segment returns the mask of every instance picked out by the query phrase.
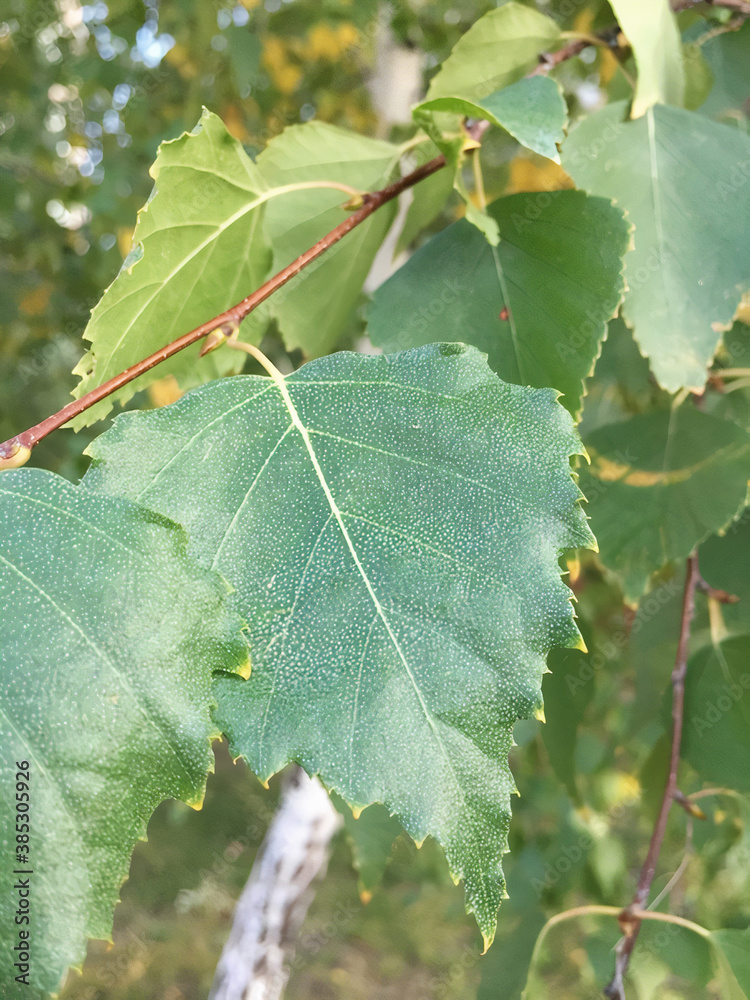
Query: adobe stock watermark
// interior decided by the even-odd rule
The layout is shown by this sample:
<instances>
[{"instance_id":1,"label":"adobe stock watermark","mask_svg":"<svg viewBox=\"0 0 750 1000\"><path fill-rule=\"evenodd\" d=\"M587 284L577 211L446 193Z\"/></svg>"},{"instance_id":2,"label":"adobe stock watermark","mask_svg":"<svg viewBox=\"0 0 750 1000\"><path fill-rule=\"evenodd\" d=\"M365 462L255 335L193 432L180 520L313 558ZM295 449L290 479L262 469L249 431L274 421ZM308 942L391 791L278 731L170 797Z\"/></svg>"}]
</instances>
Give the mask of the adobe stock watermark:
<instances>
[{"instance_id":1,"label":"adobe stock watermark","mask_svg":"<svg viewBox=\"0 0 750 1000\"><path fill-rule=\"evenodd\" d=\"M554 887L566 875L571 872L573 868L584 862L587 855L595 844L595 837L587 830L583 830L573 844L563 847L555 861L547 864L544 870L544 879L532 878L532 886L539 900L548 889ZM608 810L607 815L610 824L619 819L628 808L638 801L641 792L636 791L622 799Z\"/></svg>"},{"instance_id":2,"label":"adobe stock watermark","mask_svg":"<svg viewBox=\"0 0 750 1000\"><path fill-rule=\"evenodd\" d=\"M432 322L443 314L448 307L469 292L469 288L457 278L444 278L439 289L428 303L412 313L405 326L411 334L416 333L424 333L429 329ZM407 345L411 343L411 336L403 334L401 338Z\"/></svg>"},{"instance_id":3,"label":"adobe stock watermark","mask_svg":"<svg viewBox=\"0 0 750 1000\"><path fill-rule=\"evenodd\" d=\"M736 682L725 683L721 686L719 694L712 700L707 702L704 712L700 715L692 715L689 722L697 736L702 736L720 721L745 695L750 689L750 673L743 673Z\"/></svg>"}]
</instances>

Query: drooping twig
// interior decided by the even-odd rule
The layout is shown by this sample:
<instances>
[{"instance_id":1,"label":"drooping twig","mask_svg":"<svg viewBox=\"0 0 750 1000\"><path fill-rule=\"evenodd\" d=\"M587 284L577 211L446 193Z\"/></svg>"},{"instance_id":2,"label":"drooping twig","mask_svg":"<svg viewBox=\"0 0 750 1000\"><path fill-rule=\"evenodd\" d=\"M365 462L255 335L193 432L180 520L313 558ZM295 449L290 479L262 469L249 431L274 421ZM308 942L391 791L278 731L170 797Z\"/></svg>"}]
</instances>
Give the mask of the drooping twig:
<instances>
[{"instance_id":1,"label":"drooping twig","mask_svg":"<svg viewBox=\"0 0 750 1000\"><path fill-rule=\"evenodd\" d=\"M219 327L234 328L261 303L381 207L447 164L442 155L431 160L383 189L362 195L362 204L346 219L300 256L236 305L173 341L145 359L137 363L31 428L0 444L0 470L25 464L34 446L47 435L76 417L95 404L175 354L205 337Z\"/></svg>"},{"instance_id":2,"label":"drooping twig","mask_svg":"<svg viewBox=\"0 0 750 1000\"><path fill-rule=\"evenodd\" d=\"M624 935L617 945L614 977L604 991L605 996L613 1000L625 1000L624 979L639 932L642 918L641 913L647 904L666 827L670 808L675 796L683 726L685 683L691 624L694 611L695 594L700 578L697 554L693 553L687 561L687 570L684 589L679 640L671 680L673 697L672 710L672 738L669 769L667 780L659 811L632 903L621 912L619 919Z\"/></svg>"}]
</instances>

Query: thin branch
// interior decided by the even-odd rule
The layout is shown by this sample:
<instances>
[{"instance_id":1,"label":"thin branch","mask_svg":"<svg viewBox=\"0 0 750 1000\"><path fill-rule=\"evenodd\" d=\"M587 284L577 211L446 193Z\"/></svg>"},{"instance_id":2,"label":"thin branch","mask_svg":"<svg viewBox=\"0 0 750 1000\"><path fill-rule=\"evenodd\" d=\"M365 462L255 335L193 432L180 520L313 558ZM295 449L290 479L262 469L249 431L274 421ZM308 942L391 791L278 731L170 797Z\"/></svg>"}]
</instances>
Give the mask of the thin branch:
<instances>
[{"instance_id":1,"label":"thin branch","mask_svg":"<svg viewBox=\"0 0 750 1000\"><path fill-rule=\"evenodd\" d=\"M546 922L540 931L532 951L526 985L522 995L523 1000L527 1000L529 985L534 968L538 961L542 946L548 934L555 926L573 919L590 916L611 916L621 919L622 911L618 907L594 904L576 907L554 915ZM630 911L630 915L639 921L643 920L673 924L689 930L708 940L712 947L715 947L711 933L701 926L685 918L659 911L635 909Z\"/></svg>"},{"instance_id":2,"label":"thin branch","mask_svg":"<svg viewBox=\"0 0 750 1000\"><path fill-rule=\"evenodd\" d=\"M378 191L362 195L360 207L313 246L236 305L166 345L152 355L129 368L24 432L0 444L0 470L19 466L27 461L34 446L46 436L147 371L221 327L228 333L265 300L386 203L396 198L404 191L445 166L446 159L442 155L433 159L391 184Z\"/></svg>"},{"instance_id":3,"label":"thin branch","mask_svg":"<svg viewBox=\"0 0 750 1000\"><path fill-rule=\"evenodd\" d=\"M712 6L720 8L724 8L736 11L745 16L750 16L750 4L749 0L672 0L671 4L672 10L676 13L699 6L701 2L705 2L707 6Z\"/></svg>"},{"instance_id":4,"label":"thin branch","mask_svg":"<svg viewBox=\"0 0 750 1000\"><path fill-rule=\"evenodd\" d=\"M563 62L578 55L585 49L593 45L597 45L609 48L616 52L620 49L619 43L620 31L619 25L615 24L592 35L577 35L569 40L566 45L554 52L550 53L546 52L539 55L539 65L528 75L530 76L546 74Z\"/></svg>"},{"instance_id":5,"label":"thin branch","mask_svg":"<svg viewBox=\"0 0 750 1000\"><path fill-rule=\"evenodd\" d=\"M672 712L672 741L668 776L658 816L651 838L632 903L621 912L619 920L624 936L617 945L615 971L613 978L604 991L604 995L612 1000L625 1000L624 979L638 935L643 911L648 900L665 831L670 808L675 795L682 737L685 687L691 623L693 617L696 591L700 577L697 554L693 553L688 559L683 599L680 633L674 667L671 678L673 695Z\"/></svg>"}]
</instances>

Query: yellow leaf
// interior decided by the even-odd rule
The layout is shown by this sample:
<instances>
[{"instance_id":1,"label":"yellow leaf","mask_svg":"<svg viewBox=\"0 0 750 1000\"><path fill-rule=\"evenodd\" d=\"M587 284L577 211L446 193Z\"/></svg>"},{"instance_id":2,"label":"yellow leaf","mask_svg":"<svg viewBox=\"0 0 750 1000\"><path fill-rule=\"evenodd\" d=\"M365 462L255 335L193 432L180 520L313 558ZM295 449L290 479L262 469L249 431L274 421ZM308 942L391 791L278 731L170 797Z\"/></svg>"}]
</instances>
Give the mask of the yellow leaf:
<instances>
[{"instance_id":1,"label":"yellow leaf","mask_svg":"<svg viewBox=\"0 0 750 1000\"><path fill-rule=\"evenodd\" d=\"M175 402L181 398L182 394L177 381L173 375L168 375L152 383L148 388L148 393L151 404L157 409Z\"/></svg>"},{"instance_id":2,"label":"yellow leaf","mask_svg":"<svg viewBox=\"0 0 750 1000\"><path fill-rule=\"evenodd\" d=\"M575 187L574 183L561 166L546 158L533 158L526 156L517 156L512 161L510 167L510 182L506 193L510 194L515 193L558 190Z\"/></svg>"},{"instance_id":3,"label":"yellow leaf","mask_svg":"<svg viewBox=\"0 0 750 1000\"><path fill-rule=\"evenodd\" d=\"M133 227L119 227L117 231L117 240L118 248L123 259L125 259L132 249Z\"/></svg>"}]
</instances>

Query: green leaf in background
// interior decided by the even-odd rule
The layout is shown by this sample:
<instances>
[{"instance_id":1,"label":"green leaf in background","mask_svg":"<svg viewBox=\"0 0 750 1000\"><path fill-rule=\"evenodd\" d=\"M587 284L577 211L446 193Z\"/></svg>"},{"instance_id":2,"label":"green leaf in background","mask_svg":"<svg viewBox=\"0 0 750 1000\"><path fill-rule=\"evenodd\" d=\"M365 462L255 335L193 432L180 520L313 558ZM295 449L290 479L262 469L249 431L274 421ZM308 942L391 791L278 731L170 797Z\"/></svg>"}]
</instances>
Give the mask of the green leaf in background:
<instances>
[{"instance_id":1,"label":"green leaf in background","mask_svg":"<svg viewBox=\"0 0 750 1000\"><path fill-rule=\"evenodd\" d=\"M683 101L684 107L689 110L696 110L703 105L714 87L714 76L710 66L703 54L701 47L694 43L684 43L683 48L683 59L685 74L685 85Z\"/></svg>"},{"instance_id":2,"label":"green leaf in background","mask_svg":"<svg viewBox=\"0 0 750 1000\"><path fill-rule=\"evenodd\" d=\"M681 40L678 26L668 0L610 0L610 4L620 25L632 48L637 68L637 78L631 113L633 118L638 118L655 104L667 104L682 105L685 87L685 78Z\"/></svg>"},{"instance_id":3,"label":"green leaf in background","mask_svg":"<svg viewBox=\"0 0 750 1000\"><path fill-rule=\"evenodd\" d=\"M466 220L459 221L434 237L376 291L369 315L369 334L373 343L389 352L437 341L455 340L470 343L487 354L490 366L506 381L540 387L551 386L564 394L563 404L575 415L580 409L584 378L591 373L609 320L617 310L623 294L622 258L628 248L630 227L620 211L607 200L589 197L582 192L568 190L514 195L494 201L488 208L489 217L497 222L502 239L494 249Z\"/></svg>"},{"instance_id":4,"label":"green leaf in background","mask_svg":"<svg viewBox=\"0 0 750 1000\"><path fill-rule=\"evenodd\" d=\"M419 111L453 112L463 116L486 119L510 133L522 145L558 163L560 158L557 146L563 142L568 121L567 107L560 86L549 77L535 76L519 81L493 93L484 99L473 101L457 97L443 97L427 100L418 106Z\"/></svg>"},{"instance_id":5,"label":"green leaf in background","mask_svg":"<svg viewBox=\"0 0 750 1000\"><path fill-rule=\"evenodd\" d=\"M4 985L14 982L19 927L14 920L19 898L12 869L31 868L31 984L39 990L55 991L68 966L82 963L88 938L110 939L113 913L136 841L145 839L147 822L160 801L173 797L200 808L208 772L213 767L210 740L219 734L209 715L213 671L246 671L248 651L240 633L241 621L227 606L228 589L218 575L198 566L187 551L185 534L179 526L126 500L97 496L45 471L25 469L0 474L0 739L4 753L0 769L0 844L4 861L0 882L0 969ZM17 845L16 812L18 763L30 770L28 853ZM19 998L28 988L18 985Z\"/></svg>"},{"instance_id":6,"label":"green leaf in background","mask_svg":"<svg viewBox=\"0 0 750 1000\"><path fill-rule=\"evenodd\" d=\"M353 860L359 876L358 881L360 896L364 902L368 902L374 891L381 885L385 870L390 859L394 841L402 831L402 826L383 805L375 804L363 810L359 816L355 817L351 809L339 797L334 795L334 801L343 816L346 833L352 848Z\"/></svg>"},{"instance_id":7,"label":"green leaf in background","mask_svg":"<svg viewBox=\"0 0 750 1000\"><path fill-rule=\"evenodd\" d=\"M562 165L581 188L616 200L635 227L635 251L627 257L625 275L629 288L622 311L660 384L671 393L685 387L701 391L723 330L729 328L744 291L750 287L750 200L747 196L750 179L750 137L735 129L712 122L698 114L660 105L648 109L637 121L623 122L625 105L619 102L591 116L573 130L563 146Z\"/></svg>"},{"instance_id":8,"label":"green leaf in background","mask_svg":"<svg viewBox=\"0 0 750 1000\"><path fill-rule=\"evenodd\" d=\"M701 50L715 78L715 84L705 103L701 107L701 113L714 117L726 117L728 123L735 124L747 119L750 109L748 102L750 95L750 60L747 55L750 50L750 20L746 20L736 30L719 34L708 33L701 45ZM701 20L698 37L702 38L705 33L705 25Z\"/></svg>"},{"instance_id":9,"label":"green leaf in background","mask_svg":"<svg viewBox=\"0 0 750 1000\"><path fill-rule=\"evenodd\" d=\"M726 929L711 932L711 938L715 945L719 948L739 986L746 996L750 996L750 930Z\"/></svg>"},{"instance_id":10,"label":"green leaf in background","mask_svg":"<svg viewBox=\"0 0 750 1000\"><path fill-rule=\"evenodd\" d=\"M317 121L290 127L272 140L258 158L256 167L269 185L300 185L300 189L268 203L264 227L273 251L273 272L287 265L348 216L342 207L352 196L332 188L309 189L303 186L320 181L338 182L363 191L377 190L393 180L401 154L399 147ZM267 303L267 312L276 318L288 349L300 348L308 355L319 356L333 349L353 309L374 257L392 222L396 209L395 201L383 207L280 290Z\"/></svg>"},{"instance_id":11,"label":"green leaf in background","mask_svg":"<svg viewBox=\"0 0 750 1000\"><path fill-rule=\"evenodd\" d=\"M504 889L500 860L506 851L513 780L507 761L514 721L541 710L541 678L550 647L578 644L568 590L560 578L557 558L564 549L592 543L568 461L582 449L569 416L551 391L501 383L478 352L463 345L434 345L388 357L341 353L308 364L282 381L247 376L214 383L159 411L124 415L90 447L94 462L84 481L90 488L134 498L157 511L181 518L192 537L195 555L224 574L236 588L236 602L248 624L254 670L249 683L218 679L219 720L235 753L246 757L255 773L266 779L294 758L355 807L382 802L417 842L432 834L444 848L454 877L466 882L467 902L489 944Z\"/></svg>"},{"instance_id":12,"label":"green leaf in background","mask_svg":"<svg viewBox=\"0 0 750 1000\"><path fill-rule=\"evenodd\" d=\"M580 469L581 487L589 503L587 508L598 543L602 563L621 577L627 599L636 601L645 591L650 575L671 561L687 557L694 547L713 533L727 526L745 505L750 458L750 435L735 424L701 413L689 402L675 410L640 414L626 421L601 427L583 439L592 465Z\"/></svg>"},{"instance_id":13,"label":"green leaf in background","mask_svg":"<svg viewBox=\"0 0 750 1000\"><path fill-rule=\"evenodd\" d=\"M681 754L706 782L742 792L750 792L750 745L747 740L750 729L750 637L743 635L700 650L689 660L686 685L683 736Z\"/></svg>"},{"instance_id":14,"label":"green leaf in background","mask_svg":"<svg viewBox=\"0 0 750 1000\"><path fill-rule=\"evenodd\" d=\"M747 575L750 564L750 508L746 507L739 517L728 526L723 534L710 536L701 546L699 554L701 574L710 585L740 598L736 604L729 604L721 606L721 624L729 636L750 634L750 580Z\"/></svg>"},{"instance_id":15,"label":"green leaf in background","mask_svg":"<svg viewBox=\"0 0 750 1000\"><path fill-rule=\"evenodd\" d=\"M134 249L94 309L83 336L92 346L73 371L82 377L73 394L78 398L178 337L235 304L265 281L272 257L262 232L263 206L270 196L265 181L238 141L231 137L218 117L204 110L198 127L173 141L162 143L151 173L156 185L149 200L139 214L133 238ZM196 343L87 410L72 423L78 429L106 416L116 400L124 404L139 390L171 373L183 389L241 369L243 361L231 351L216 351L199 360L200 345Z\"/></svg>"},{"instance_id":16,"label":"green leaf in background","mask_svg":"<svg viewBox=\"0 0 750 1000\"><path fill-rule=\"evenodd\" d=\"M426 100L432 101L438 98L462 98L472 102L482 101L499 90L519 80L536 65L539 55L560 39L560 29L552 19L530 8L512 0L501 7L490 11L474 23L460 39L431 81Z\"/></svg>"},{"instance_id":17,"label":"green leaf in background","mask_svg":"<svg viewBox=\"0 0 750 1000\"><path fill-rule=\"evenodd\" d=\"M412 188L412 197L396 247L396 254L406 250L419 234L437 218L450 196L453 189L454 171L447 167L437 171ZM432 141L418 146L414 151L414 162L408 169L413 169L438 155L440 151Z\"/></svg>"}]
</instances>

